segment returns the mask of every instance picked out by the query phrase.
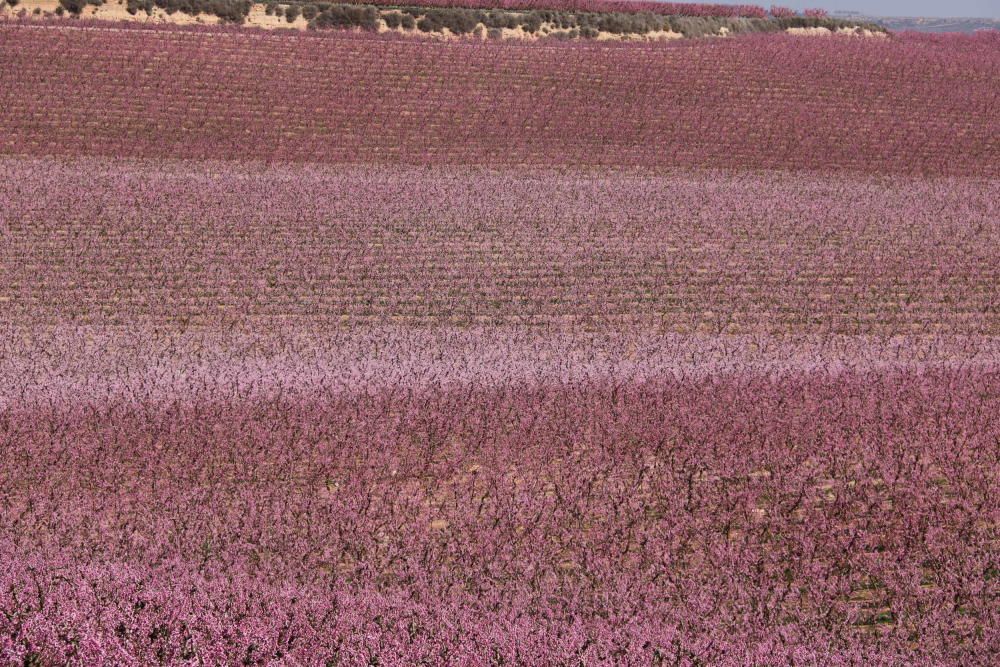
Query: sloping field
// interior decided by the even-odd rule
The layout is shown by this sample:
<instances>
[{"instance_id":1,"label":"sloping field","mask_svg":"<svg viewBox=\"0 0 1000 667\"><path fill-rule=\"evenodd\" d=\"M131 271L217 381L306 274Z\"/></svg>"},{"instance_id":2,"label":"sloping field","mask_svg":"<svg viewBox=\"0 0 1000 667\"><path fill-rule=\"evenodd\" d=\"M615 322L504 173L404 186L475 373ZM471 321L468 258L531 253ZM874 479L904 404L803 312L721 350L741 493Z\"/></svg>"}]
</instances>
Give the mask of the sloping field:
<instances>
[{"instance_id":1,"label":"sloping field","mask_svg":"<svg viewBox=\"0 0 1000 667\"><path fill-rule=\"evenodd\" d=\"M0 663L31 665L989 665L1000 642L1000 199L996 113L1000 84L996 38L744 38L652 47L470 45L369 38L11 23L0 26L0 548Z\"/></svg>"},{"instance_id":2,"label":"sloping field","mask_svg":"<svg viewBox=\"0 0 1000 667\"><path fill-rule=\"evenodd\" d=\"M600 328L621 326L702 334L1000 334L1000 225L1000 183L989 179L729 173L688 173L663 176L450 167L296 166L268 167L213 163L1 158L7 269L0 293L9 318L39 325L57 323L250 326L511 325Z\"/></svg>"},{"instance_id":3,"label":"sloping field","mask_svg":"<svg viewBox=\"0 0 1000 667\"><path fill-rule=\"evenodd\" d=\"M238 159L358 163L812 169L914 174L995 175L1000 171L1000 120L996 111L1000 86L1000 46L996 35L836 40L772 36L734 40L696 40L680 45L553 46L422 41L346 35L299 38L269 34L200 30L43 26L28 24L0 25L0 126L0 151L8 153Z\"/></svg>"}]
</instances>

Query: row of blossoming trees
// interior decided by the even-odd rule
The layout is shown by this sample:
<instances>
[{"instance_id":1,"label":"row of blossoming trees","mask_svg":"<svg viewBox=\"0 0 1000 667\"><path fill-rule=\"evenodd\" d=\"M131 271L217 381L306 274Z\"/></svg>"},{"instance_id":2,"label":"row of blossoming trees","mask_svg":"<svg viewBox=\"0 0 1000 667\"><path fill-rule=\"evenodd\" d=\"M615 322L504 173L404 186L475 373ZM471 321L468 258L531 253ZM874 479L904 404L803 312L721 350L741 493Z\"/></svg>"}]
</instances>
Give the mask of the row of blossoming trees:
<instances>
[{"instance_id":1,"label":"row of blossoming trees","mask_svg":"<svg viewBox=\"0 0 1000 667\"><path fill-rule=\"evenodd\" d=\"M763 18L769 14L763 7L747 4L726 4L659 2L644 0L415 0L412 4L417 6L438 7L460 7L476 9L545 10L592 12L649 13L678 16ZM401 3L386 0L357 0L356 4L370 4L388 6L397 6ZM796 15L795 11L780 7L772 7L770 14L775 17ZM826 16L822 10L811 9L803 13L807 16Z\"/></svg>"},{"instance_id":2,"label":"row of blossoming trees","mask_svg":"<svg viewBox=\"0 0 1000 667\"><path fill-rule=\"evenodd\" d=\"M406 6L453 8L521 10L546 10L603 13L609 12L632 13L648 13L673 16L753 18L763 18L769 15L776 18L786 18L799 15L796 11L782 6L772 6L768 11L759 6L747 4L730 5L722 4L659 2L648 0L416 0L408 3L401 3L395 0L340 0L339 4L354 4L390 7ZM824 9L806 9L801 14L806 17L821 18L829 15ZM78 15L87 3L62 3L62 7ZM19 0L6 0L11 7L17 7ZM199 11L211 10L208 5L198 6Z\"/></svg>"}]
</instances>

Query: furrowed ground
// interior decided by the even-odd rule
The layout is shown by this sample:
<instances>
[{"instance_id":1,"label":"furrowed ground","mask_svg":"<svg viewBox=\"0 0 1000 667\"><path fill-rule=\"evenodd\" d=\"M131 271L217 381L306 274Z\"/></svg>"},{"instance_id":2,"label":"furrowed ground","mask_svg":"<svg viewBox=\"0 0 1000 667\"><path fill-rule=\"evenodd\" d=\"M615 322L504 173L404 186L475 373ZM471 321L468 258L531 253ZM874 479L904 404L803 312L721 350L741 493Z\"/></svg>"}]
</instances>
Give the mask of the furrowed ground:
<instances>
[{"instance_id":1,"label":"furrowed ground","mask_svg":"<svg viewBox=\"0 0 1000 667\"><path fill-rule=\"evenodd\" d=\"M0 601L0 661L15 664L837 665L990 664L1000 643L1000 384L998 102L1000 75L996 36L817 40L775 36L656 46L457 44L371 38L0 23Z\"/></svg>"}]
</instances>

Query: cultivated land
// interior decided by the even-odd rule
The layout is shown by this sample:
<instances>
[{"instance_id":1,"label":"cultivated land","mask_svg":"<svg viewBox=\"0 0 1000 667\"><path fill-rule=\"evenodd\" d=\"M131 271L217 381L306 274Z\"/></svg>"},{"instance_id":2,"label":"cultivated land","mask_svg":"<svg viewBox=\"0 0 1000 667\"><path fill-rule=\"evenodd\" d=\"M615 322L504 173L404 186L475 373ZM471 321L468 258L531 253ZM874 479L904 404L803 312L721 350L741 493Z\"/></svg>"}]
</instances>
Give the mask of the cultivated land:
<instances>
[{"instance_id":1,"label":"cultivated land","mask_svg":"<svg viewBox=\"0 0 1000 667\"><path fill-rule=\"evenodd\" d=\"M434 326L517 325L600 329L637 326L655 331L708 334L1000 334L996 248L1000 247L1000 184L995 180L966 177L919 178L853 174L692 172L658 176L589 171L436 167L295 165L274 166L144 160L0 158L0 195L5 201L6 276L0 291L7 315L20 323L118 325L139 321L154 326L346 326L388 323Z\"/></svg>"},{"instance_id":2,"label":"cultivated land","mask_svg":"<svg viewBox=\"0 0 1000 667\"><path fill-rule=\"evenodd\" d=\"M82 28L17 24L1 26L2 91L0 151L11 153L379 164L388 163L615 167L761 169L998 176L1000 172L1000 120L994 112L1000 77L1000 36L939 38L915 35L886 39L807 39L770 35L649 45L467 43L403 40L340 33L297 36L212 30Z\"/></svg>"},{"instance_id":3,"label":"cultivated land","mask_svg":"<svg viewBox=\"0 0 1000 667\"><path fill-rule=\"evenodd\" d=\"M0 543L0 661L18 664L469 664L833 665L990 664L1000 639L1000 297L999 50L996 36L812 40L776 35L644 45L437 42L372 36L60 24L0 23Z\"/></svg>"}]
</instances>

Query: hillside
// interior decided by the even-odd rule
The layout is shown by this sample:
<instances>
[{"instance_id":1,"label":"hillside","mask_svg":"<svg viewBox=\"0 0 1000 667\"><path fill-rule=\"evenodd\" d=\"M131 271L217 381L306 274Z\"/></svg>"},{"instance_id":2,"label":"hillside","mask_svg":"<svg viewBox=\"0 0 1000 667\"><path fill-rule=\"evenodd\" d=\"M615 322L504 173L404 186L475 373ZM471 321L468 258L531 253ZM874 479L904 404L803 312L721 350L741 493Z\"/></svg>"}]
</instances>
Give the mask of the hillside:
<instances>
[{"instance_id":1,"label":"hillside","mask_svg":"<svg viewBox=\"0 0 1000 667\"><path fill-rule=\"evenodd\" d=\"M999 36L804 36L780 33L640 42L401 35L359 30L262 30L243 26L161 25L149 23L42 17L0 22L0 665L116 667L215 665L678 665L989 665L1000 641L1000 116ZM760 21L758 9L695 5L690 20ZM647 4L559 0L558 12L608 8L638 17ZM513 0L507 12L535 11L535 0Z\"/></svg>"},{"instance_id":2,"label":"hillside","mask_svg":"<svg viewBox=\"0 0 1000 667\"><path fill-rule=\"evenodd\" d=\"M1000 170L1000 133L995 109L1000 63L997 35L936 39L908 36L884 40L816 40L771 36L650 46L556 46L399 40L343 33L301 37L233 31L80 27L15 23L1 25L2 153L284 160L338 163L592 166L634 168L767 168L951 175L996 175Z\"/></svg>"},{"instance_id":3,"label":"hillside","mask_svg":"<svg viewBox=\"0 0 1000 667\"><path fill-rule=\"evenodd\" d=\"M804 16L778 8L771 15L758 6L643 2L536 0L496 3L461 0L426 0L405 4L390 1L365 3L346 0L335 2L298 0L258 2L243 0L0 0L0 16L36 19L59 17L161 24L238 24L262 29L337 30L388 33L403 37L539 40L657 41L682 38L802 30L818 30L868 36L885 34L883 27L869 21L814 15Z\"/></svg>"}]
</instances>

